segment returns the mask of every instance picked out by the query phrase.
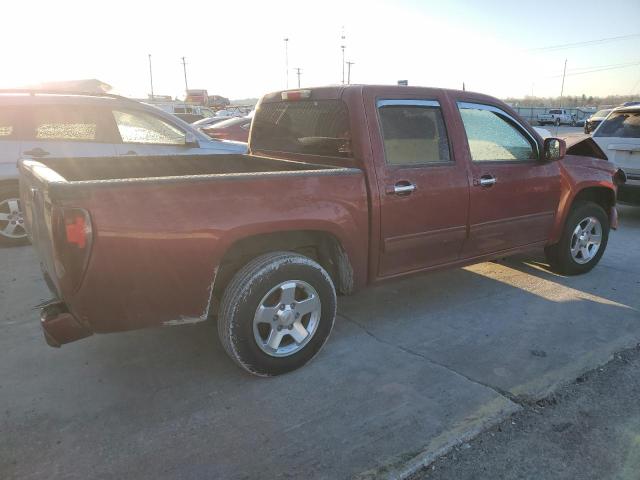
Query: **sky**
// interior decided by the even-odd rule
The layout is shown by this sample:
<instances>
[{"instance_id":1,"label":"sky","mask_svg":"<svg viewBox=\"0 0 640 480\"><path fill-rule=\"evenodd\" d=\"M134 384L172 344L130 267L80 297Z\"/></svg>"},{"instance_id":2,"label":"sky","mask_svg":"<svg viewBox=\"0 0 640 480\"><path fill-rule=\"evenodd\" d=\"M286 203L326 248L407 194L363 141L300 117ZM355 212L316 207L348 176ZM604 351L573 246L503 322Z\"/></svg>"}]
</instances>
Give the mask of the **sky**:
<instances>
[{"instance_id":1,"label":"sky","mask_svg":"<svg viewBox=\"0 0 640 480\"><path fill-rule=\"evenodd\" d=\"M189 88L200 88L234 99L254 97L287 87L284 38L288 38L288 87L297 87L296 67L301 68L301 87L341 83L343 67L341 45L345 45L345 59L352 62L351 83L392 84L403 78L413 85L453 88L465 88L500 97L559 96L565 59L568 63L563 95L640 95L640 0L519 1L344 0L300 1L219 0L168 2L106 0L58 1L4 0L3 11L0 88L30 85L46 81L97 78L113 86L116 93L143 98L150 92L148 54L152 55L154 93L183 97L185 87L181 57L185 56ZM563 48L548 47L623 36L628 38Z\"/></svg>"}]
</instances>

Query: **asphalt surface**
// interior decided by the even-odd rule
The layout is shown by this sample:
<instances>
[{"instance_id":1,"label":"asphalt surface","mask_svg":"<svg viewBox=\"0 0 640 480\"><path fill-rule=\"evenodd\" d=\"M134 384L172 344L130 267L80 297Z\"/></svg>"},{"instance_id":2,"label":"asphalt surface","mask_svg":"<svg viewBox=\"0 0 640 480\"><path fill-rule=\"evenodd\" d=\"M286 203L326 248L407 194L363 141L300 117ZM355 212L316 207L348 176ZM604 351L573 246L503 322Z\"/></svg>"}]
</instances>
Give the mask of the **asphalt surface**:
<instances>
[{"instance_id":1,"label":"asphalt surface","mask_svg":"<svg viewBox=\"0 0 640 480\"><path fill-rule=\"evenodd\" d=\"M34 306L49 297L31 247L0 250L0 479L170 478L394 478L409 475L462 442L495 425L590 370L607 363L615 352L634 346L640 341L640 208L620 207L621 229L611 234L609 246L600 264L589 275L567 278L549 272L540 254L405 279L370 288L354 296L340 298L338 322L325 348L308 367L275 379L259 379L243 373L223 354L213 323L95 336L53 350L44 344Z\"/></svg>"},{"instance_id":2,"label":"asphalt surface","mask_svg":"<svg viewBox=\"0 0 640 480\"><path fill-rule=\"evenodd\" d=\"M575 383L562 388L546 401L531 405L468 442L456 447L449 453L413 476L410 480L463 480L486 479L518 480L529 479L636 480L640 477L640 356L639 347L619 354L610 363L578 378Z\"/></svg>"}]
</instances>

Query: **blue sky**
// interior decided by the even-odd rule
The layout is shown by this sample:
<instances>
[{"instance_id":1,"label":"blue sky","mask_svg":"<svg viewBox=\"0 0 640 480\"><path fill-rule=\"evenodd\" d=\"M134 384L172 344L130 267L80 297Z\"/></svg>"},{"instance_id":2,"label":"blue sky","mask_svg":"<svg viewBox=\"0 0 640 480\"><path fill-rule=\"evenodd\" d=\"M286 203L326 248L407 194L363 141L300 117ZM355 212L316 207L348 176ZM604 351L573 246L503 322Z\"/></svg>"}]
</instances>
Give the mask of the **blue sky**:
<instances>
[{"instance_id":1,"label":"blue sky","mask_svg":"<svg viewBox=\"0 0 640 480\"><path fill-rule=\"evenodd\" d=\"M341 33L344 25L346 59L354 62L351 81L361 83L391 83L407 78L411 84L461 89L463 80L469 89L500 96L558 96L564 59L568 60L565 95L640 94L640 37L560 50L535 50L543 47L640 33L640 0L593 1L367 1L325 0L321 2L244 0L219 2L187 0L167 6L160 2L110 0L59 1L9 0L5 6L5 17L17 20L5 23L0 33L3 50L2 87L52 80L98 78L113 85L121 93L143 97L149 92L148 53L152 54L156 94L183 95L184 83L180 57L187 56L189 85L233 98L253 97L285 86L284 37L289 37L289 86L297 85L294 67L302 67L302 86L340 83L342 74ZM577 75L593 67L637 63L635 66Z\"/></svg>"}]
</instances>

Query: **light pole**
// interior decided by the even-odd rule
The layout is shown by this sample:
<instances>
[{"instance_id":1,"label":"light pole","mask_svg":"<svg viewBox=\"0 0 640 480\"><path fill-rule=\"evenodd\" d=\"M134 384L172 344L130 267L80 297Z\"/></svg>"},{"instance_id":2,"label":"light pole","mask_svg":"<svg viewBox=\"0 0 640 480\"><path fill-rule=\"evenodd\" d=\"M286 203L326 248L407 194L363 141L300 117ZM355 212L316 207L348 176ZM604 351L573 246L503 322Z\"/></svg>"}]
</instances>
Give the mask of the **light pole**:
<instances>
[{"instance_id":1,"label":"light pole","mask_svg":"<svg viewBox=\"0 0 640 480\"><path fill-rule=\"evenodd\" d=\"M288 46L289 38L284 38L285 46L285 60L286 80L286 87L288 90L289 86L288 79L289 81L288 72Z\"/></svg>"},{"instance_id":2,"label":"light pole","mask_svg":"<svg viewBox=\"0 0 640 480\"><path fill-rule=\"evenodd\" d=\"M346 38L344 30L344 25L342 28L341 36L342 64L342 83L344 86L345 80L345 47L346 49L345 40Z\"/></svg>"},{"instance_id":3,"label":"light pole","mask_svg":"<svg viewBox=\"0 0 640 480\"><path fill-rule=\"evenodd\" d=\"M187 75L186 68L186 63L184 55L182 58L183 69L184 73L185 87L185 94L187 90L188 91Z\"/></svg>"},{"instance_id":4,"label":"light pole","mask_svg":"<svg viewBox=\"0 0 640 480\"><path fill-rule=\"evenodd\" d=\"M150 79L151 95L151 99L154 100L154 96L153 81L152 69L151 54L148 54L149 66Z\"/></svg>"},{"instance_id":5,"label":"light pole","mask_svg":"<svg viewBox=\"0 0 640 480\"><path fill-rule=\"evenodd\" d=\"M350 84L351 72L351 67L355 62L348 61L346 62L347 66L347 84Z\"/></svg>"},{"instance_id":6,"label":"light pole","mask_svg":"<svg viewBox=\"0 0 640 480\"><path fill-rule=\"evenodd\" d=\"M300 82L301 72L301 68L297 67L296 66L297 78L298 82L297 83L298 88L300 88L301 84Z\"/></svg>"}]
</instances>

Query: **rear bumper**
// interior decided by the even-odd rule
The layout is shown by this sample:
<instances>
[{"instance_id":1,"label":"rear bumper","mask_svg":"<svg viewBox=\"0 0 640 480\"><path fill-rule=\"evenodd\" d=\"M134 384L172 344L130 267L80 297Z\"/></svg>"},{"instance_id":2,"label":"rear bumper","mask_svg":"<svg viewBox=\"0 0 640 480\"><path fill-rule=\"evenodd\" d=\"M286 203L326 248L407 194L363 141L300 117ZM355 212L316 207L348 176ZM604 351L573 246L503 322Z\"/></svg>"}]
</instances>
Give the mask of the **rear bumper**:
<instances>
[{"instance_id":1,"label":"rear bumper","mask_svg":"<svg viewBox=\"0 0 640 480\"><path fill-rule=\"evenodd\" d=\"M41 325L47 344L53 347L59 347L64 344L68 343L90 336L93 332L76 319L68 310L63 302L56 301L46 305L41 311Z\"/></svg>"}]
</instances>

